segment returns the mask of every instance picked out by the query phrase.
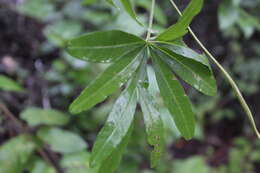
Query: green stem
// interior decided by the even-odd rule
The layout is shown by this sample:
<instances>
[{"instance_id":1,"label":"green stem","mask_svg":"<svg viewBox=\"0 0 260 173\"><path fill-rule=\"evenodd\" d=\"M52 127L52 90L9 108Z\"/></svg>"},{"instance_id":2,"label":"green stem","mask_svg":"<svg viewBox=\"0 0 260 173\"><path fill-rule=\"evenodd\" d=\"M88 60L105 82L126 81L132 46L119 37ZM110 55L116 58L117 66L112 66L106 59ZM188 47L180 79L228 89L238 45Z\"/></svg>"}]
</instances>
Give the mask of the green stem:
<instances>
[{"instance_id":1,"label":"green stem","mask_svg":"<svg viewBox=\"0 0 260 173\"><path fill-rule=\"evenodd\" d=\"M210 58L216 65L223 74L230 84L243 109L248 117L252 126L254 131L259 139L260 139L260 134L257 128L251 111L245 100L242 95L238 87L235 82L229 74L223 67L215 58L207 49L201 42L196 35L189 26L188 29L190 33L195 40L203 50ZM176 10L181 17L183 15L173 0L170 0L171 3Z\"/></svg>"},{"instance_id":2,"label":"green stem","mask_svg":"<svg viewBox=\"0 0 260 173\"><path fill-rule=\"evenodd\" d=\"M147 32L146 41L148 41L149 40L151 36L151 32L153 23L154 12L155 4L155 0L152 0L151 9L149 20L148 31Z\"/></svg>"}]
</instances>

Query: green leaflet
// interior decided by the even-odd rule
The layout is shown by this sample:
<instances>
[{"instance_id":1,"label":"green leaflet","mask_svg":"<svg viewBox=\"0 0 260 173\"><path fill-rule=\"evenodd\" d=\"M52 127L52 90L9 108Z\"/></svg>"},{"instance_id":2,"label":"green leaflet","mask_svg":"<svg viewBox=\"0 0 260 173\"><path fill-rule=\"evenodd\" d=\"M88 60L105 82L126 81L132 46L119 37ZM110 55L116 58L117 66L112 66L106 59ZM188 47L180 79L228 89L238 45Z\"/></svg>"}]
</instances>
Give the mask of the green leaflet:
<instances>
[{"instance_id":1,"label":"green leaflet","mask_svg":"<svg viewBox=\"0 0 260 173\"><path fill-rule=\"evenodd\" d=\"M174 24L167 29L163 32L157 36L156 40L163 40L161 41L173 40L183 36L187 33L187 28L190 24L195 16L200 12L203 4L203 0L191 0L191 1L188 6L184 11L182 16L180 18L176 24Z\"/></svg>"},{"instance_id":2,"label":"green leaflet","mask_svg":"<svg viewBox=\"0 0 260 173\"><path fill-rule=\"evenodd\" d=\"M114 150L110 156L102 163L100 169L99 167L98 173L114 173L117 168L121 162L122 156L131 137L131 136L133 129L133 122L129 129L126 136L124 137L119 145L116 150Z\"/></svg>"},{"instance_id":3,"label":"green leaflet","mask_svg":"<svg viewBox=\"0 0 260 173\"><path fill-rule=\"evenodd\" d=\"M198 62L210 68L210 65L208 61L207 57L201 54L199 54L188 47L185 46L185 43L179 43L163 42L159 42L155 45L157 45L161 48L167 49L175 53L184 57Z\"/></svg>"},{"instance_id":4,"label":"green leaflet","mask_svg":"<svg viewBox=\"0 0 260 173\"><path fill-rule=\"evenodd\" d=\"M128 90L125 90L117 100L110 114L106 123L99 134L94 145L94 146L91 157L91 165L95 166L96 165L100 164L105 160L106 160L111 153L116 150L118 146L126 135L131 125L133 120L136 107L136 103L137 99L136 91L129 92Z\"/></svg>"},{"instance_id":5,"label":"green leaflet","mask_svg":"<svg viewBox=\"0 0 260 173\"><path fill-rule=\"evenodd\" d=\"M6 91L22 92L25 90L17 83L13 80L3 75L0 75L0 89L2 89Z\"/></svg>"},{"instance_id":6,"label":"green leaflet","mask_svg":"<svg viewBox=\"0 0 260 173\"><path fill-rule=\"evenodd\" d=\"M154 147L153 151L151 153L151 166L152 168L156 167L163 151L164 147L164 132L163 123L161 119L160 114L156 107L154 100L154 98L147 92L149 91L140 86L139 85L138 89L140 97L139 102L140 102L145 124L147 136L148 136L148 143Z\"/></svg>"},{"instance_id":7,"label":"green leaflet","mask_svg":"<svg viewBox=\"0 0 260 173\"><path fill-rule=\"evenodd\" d=\"M191 104L181 85L174 75L172 73L168 66L163 62L161 58L162 58L158 52L152 49L151 50L151 54L155 71L156 73L156 77L159 87L161 95L164 101L165 106L167 107L172 115L176 125L182 135L185 139L190 139L193 137L194 133L195 124L194 115Z\"/></svg>"},{"instance_id":8,"label":"green leaflet","mask_svg":"<svg viewBox=\"0 0 260 173\"><path fill-rule=\"evenodd\" d=\"M124 32L116 30L112 30L110 31L103 31L93 32L73 39L68 42L68 46L67 50L70 55L77 58L88 61L97 62L113 62L123 57L128 53L139 47L142 47L145 43L145 41L138 37L134 35Z\"/></svg>"},{"instance_id":9,"label":"green leaflet","mask_svg":"<svg viewBox=\"0 0 260 173\"><path fill-rule=\"evenodd\" d=\"M128 87L124 91L117 100L113 107L112 111L109 115L106 123L99 134L93 148L91 158L91 165L94 166L102 164L109 156L111 154L115 151L127 134L132 123L134 118L134 115L137 103L137 98L136 87L139 78L142 65L146 62L144 56L143 59L139 66L139 67ZM145 55L145 52L142 52L143 56Z\"/></svg>"},{"instance_id":10,"label":"green leaflet","mask_svg":"<svg viewBox=\"0 0 260 173\"><path fill-rule=\"evenodd\" d=\"M2 145L1 144L0 151L0 172L3 173L18 173L23 171L25 165L29 159L29 158L36 148L36 144L32 141L32 137L27 135L22 135L15 137L10 140Z\"/></svg>"},{"instance_id":11,"label":"green leaflet","mask_svg":"<svg viewBox=\"0 0 260 173\"><path fill-rule=\"evenodd\" d=\"M206 66L192 59L187 58L177 54L168 49L167 49L159 47L157 48L161 50L156 52L158 56L163 57L163 58L165 62L167 62L173 71L186 82L201 92L207 95L212 96L216 95L217 89L216 82L212 73L210 66Z\"/></svg>"},{"instance_id":12,"label":"green leaflet","mask_svg":"<svg viewBox=\"0 0 260 173\"><path fill-rule=\"evenodd\" d=\"M143 54L139 51L141 51L142 47L140 48L134 49L136 50L130 52L121 59L110 66L94 81L90 84L70 106L70 112L74 114L79 113L85 110L89 109L98 103L104 100L108 96L113 93L118 89L119 89L121 85L127 81L136 70L140 62L140 56Z\"/></svg>"}]
</instances>

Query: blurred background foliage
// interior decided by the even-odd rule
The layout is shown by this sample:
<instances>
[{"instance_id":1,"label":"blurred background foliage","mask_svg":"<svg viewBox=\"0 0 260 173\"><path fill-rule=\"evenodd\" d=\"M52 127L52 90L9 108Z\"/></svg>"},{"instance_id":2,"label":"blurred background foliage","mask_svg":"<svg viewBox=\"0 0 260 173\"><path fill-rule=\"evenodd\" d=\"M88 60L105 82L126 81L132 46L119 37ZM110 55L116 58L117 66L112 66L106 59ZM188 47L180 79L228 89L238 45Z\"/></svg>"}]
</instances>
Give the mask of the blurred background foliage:
<instances>
[{"instance_id":1,"label":"blurred background foliage","mask_svg":"<svg viewBox=\"0 0 260 173\"><path fill-rule=\"evenodd\" d=\"M141 36L145 33L145 28L139 25L120 9L113 8L103 0L0 0L0 145L0 173L53 173L57 172L76 173L94 173L89 167L89 158L92 145L115 100L115 96L111 97L91 110L74 117L68 113L68 106L84 87L90 83L107 65L84 62L73 58L65 53L66 41L80 34L97 30L118 29ZM140 130L144 126L138 111L136 117L135 130L122 162L118 169L120 173L223 173L255 173L260 172L260 143L253 134L251 128L229 86L219 73L215 70L219 91L217 97L207 97L186 86L186 90L192 99L197 117L196 137L189 142L181 139L170 116L163 106L160 107L166 131L167 150L164 154L160 164L155 170L149 169L149 149L144 131ZM198 33L199 37L231 74L236 80L255 114L256 122L260 127L260 104L259 100L260 64L260 0L205 0L205 5L202 11L192 24L192 28ZM153 33L159 32L177 20L178 16L167 0L157 0ZM150 0L133 0L140 21L147 23L150 6ZM202 52L191 37L187 35L184 42L197 51ZM150 86L154 92L159 93L154 77ZM178 5L183 9L189 0L177 0ZM149 68L150 76L154 76L154 72Z\"/></svg>"}]
</instances>

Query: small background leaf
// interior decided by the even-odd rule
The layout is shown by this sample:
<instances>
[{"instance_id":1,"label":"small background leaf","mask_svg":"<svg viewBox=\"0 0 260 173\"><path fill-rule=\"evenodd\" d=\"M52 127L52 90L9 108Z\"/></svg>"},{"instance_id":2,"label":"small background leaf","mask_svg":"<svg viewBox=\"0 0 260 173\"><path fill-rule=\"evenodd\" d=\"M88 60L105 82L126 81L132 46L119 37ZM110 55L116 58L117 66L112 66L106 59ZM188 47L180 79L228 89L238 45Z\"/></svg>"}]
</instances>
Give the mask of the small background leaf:
<instances>
[{"instance_id":1,"label":"small background leaf","mask_svg":"<svg viewBox=\"0 0 260 173\"><path fill-rule=\"evenodd\" d=\"M0 148L0 172L3 173L19 173L23 171L24 167L28 160L31 155L36 148L36 146L32 140L33 139L29 136L25 135L22 135L15 137L10 140L2 145Z\"/></svg>"},{"instance_id":2,"label":"small background leaf","mask_svg":"<svg viewBox=\"0 0 260 173\"><path fill-rule=\"evenodd\" d=\"M81 33L82 29L80 23L73 21L59 21L61 22L56 22L52 24L47 26L44 30L44 33L48 40L49 41L54 44L60 47L65 47L68 39L71 39L80 33Z\"/></svg>"},{"instance_id":3,"label":"small background leaf","mask_svg":"<svg viewBox=\"0 0 260 173\"><path fill-rule=\"evenodd\" d=\"M87 144L80 136L75 133L57 128L53 128L46 127L42 128L37 132L37 136L46 143L50 145L52 150L57 152L64 153L72 153L81 151L86 149L87 148Z\"/></svg>"},{"instance_id":4,"label":"small background leaf","mask_svg":"<svg viewBox=\"0 0 260 173\"><path fill-rule=\"evenodd\" d=\"M55 169L42 160L40 159L38 160L37 160L33 163L33 167L32 168L31 173L56 173Z\"/></svg>"},{"instance_id":5,"label":"small background leaf","mask_svg":"<svg viewBox=\"0 0 260 173\"><path fill-rule=\"evenodd\" d=\"M17 11L28 16L36 18L42 20L47 20L55 15L55 8L53 4L48 0L26 0L25 2L17 6Z\"/></svg>"},{"instance_id":6,"label":"small background leaf","mask_svg":"<svg viewBox=\"0 0 260 173\"><path fill-rule=\"evenodd\" d=\"M11 79L3 75L0 75L0 89L7 91L23 92L24 90L18 83Z\"/></svg>"},{"instance_id":7,"label":"small background leaf","mask_svg":"<svg viewBox=\"0 0 260 173\"><path fill-rule=\"evenodd\" d=\"M62 112L55 110L49 109L31 108L26 108L21 114L21 118L27 122L30 126L43 125L66 125L69 120L69 119L68 115L62 113Z\"/></svg>"},{"instance_id":8,"label":"small background leaf","mask_svg":"<svg viewBox=\"0 0 260 173\"><path fill-rule=\"evenodd\" d=\"M209 167L207 165L204 160L204 158L199 156L195 156L185 160L176 160L173 165L173 172L176 173L184 173L188 172L197 173L209 173L210 171Z\"/></svg>"},{"instance_id":9,"label":"small background leaf","mask_svg":"<svg viewBox=\"0 0 260 173\"><path fill-rule=\"evenodd\" d=\"M65 154L61 161L61 166L66 169L66 172L69 173L96 173L93 169L89 167L90 157L90 153L89 153L86 151L80 151L82 152L67 154Z\"/></svg>"},{"instance_id":10,"label":"small background leaf","mask_svg":"<svg viewBox=\"0 0 260 173\"><path fill-rule=\"evenodd\" d=\"M120 0L121 3L125 10L132 18L133 19L139 24L142 25L142 22L141 24L137 18L136 14L131 4L131 1L129 0Z\"/></svg>"}]
</instances>

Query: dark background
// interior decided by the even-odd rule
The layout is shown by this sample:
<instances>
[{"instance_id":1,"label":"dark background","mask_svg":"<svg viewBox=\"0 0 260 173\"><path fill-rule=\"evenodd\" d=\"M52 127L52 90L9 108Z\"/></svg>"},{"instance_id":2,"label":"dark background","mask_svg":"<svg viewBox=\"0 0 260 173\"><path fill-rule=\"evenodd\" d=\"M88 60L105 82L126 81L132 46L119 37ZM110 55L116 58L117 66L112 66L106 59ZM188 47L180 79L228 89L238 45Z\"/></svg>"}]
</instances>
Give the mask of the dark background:
<instances>
[{"instance_id":1,"label":"dark background","mask_svg":"<svg viewBox=\"0 0 260 173\"><path fill-rule=\"evenodd\" d=\"M19 115L29 107L52 108L68 114L68 106L84 87L90 83L99 73L105 69L105 65L87 63L76 60L65 53L65 40L82 33L99 30L116 28L139 35L144 35L144 30L124 14L101 1L88 5L82 1L56 0L45 1L37 0L31 1L40 1L32 6L28 5L29 0L0 0L0 73L20 83L28 92L23 93L0 90L0 101L17 119L27 127L27 133L35 134L38 127L30 127ZM260 172L260 144L252 130L246 116L234 95L229 85L217 68L213 64L213 68L218 85L218 95L214 97L206 97L185 85L186 89L190 96L197 114L197 122L198 126L195 138L187 142L174 133L174 129L169 129L169 137L167 137L167 151L158 169L153 171L149 169L149 149L145 141L145 133L140 131L144 128L135 128L135 133L119 169L121 173L150 172L204 172L253 173ZM196 17L191 26L200 39L223 66L227 69L238 84L255 117L256 124L260 127L260 103L259 99L260 63L260 23L259 14L260 1L256 0L241 1L229 0L206 0L202 12ZM106 101L98 105L92 110L77 116L72 116L68 124L61 128L79 134L89 145L88 151L90 151L96 136L117 96L113 96ZM0 125L0 145L22 133L16 123L4 115L2 110ZM158 3L164 15L159 17L164 19L155 20L155 29L160 30L176 21L177 15L167 0L159 0ZM52 156L58 166L65 154L53 151L47 143L47 153ZM149 12L141 5L136 3L136 9L141 20L147 21ZM188 46L201 53L203 52L189 34L184 39ZM182 10L189 1L185 0L176 2ZM143 127L141 118L137 118L137 126ZM241 16L241 10L247 13L247 17ZM25 167L24 171L31 169Z\"/></svg>"}]
</instances>

